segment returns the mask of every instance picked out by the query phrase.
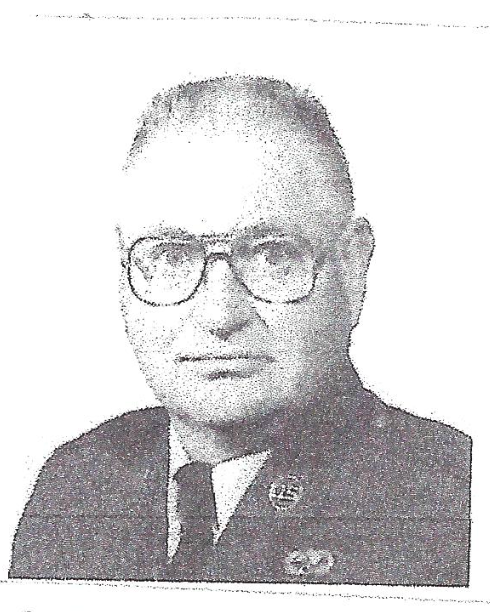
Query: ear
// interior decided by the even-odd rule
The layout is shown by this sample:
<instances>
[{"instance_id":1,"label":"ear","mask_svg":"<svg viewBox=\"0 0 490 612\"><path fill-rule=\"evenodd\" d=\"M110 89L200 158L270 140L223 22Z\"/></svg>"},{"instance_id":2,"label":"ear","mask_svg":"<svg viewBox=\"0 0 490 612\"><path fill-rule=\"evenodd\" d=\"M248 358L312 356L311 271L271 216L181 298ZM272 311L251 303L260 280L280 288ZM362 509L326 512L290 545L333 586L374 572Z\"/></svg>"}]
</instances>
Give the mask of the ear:
<instances>
[{"instance_id":1,"label":"ear","mask_svg":"<svg viewBox=\"0 0 490 612\"><path fill-rule=\"evenodd\" d=\"M123 235L121 228L119 224L116 224L115 227L116 237L118 244L119 256L120 254L121 261L124 261L125 257L126 250L125 243Z\"/></svg>"},{"instance_id":2,"label":"ear","mask_svg":"<svg viewBox=\"0 0 490 612\"><path fill-rule=\"evenodd\" d=\"M343 282L350 313L352 329L357 325L361 312L366 289L366 278L368 268L374 247L374 238L370 223L363 217L350 220L341 237L340 260Z\"/></svg>"}]
</instances>

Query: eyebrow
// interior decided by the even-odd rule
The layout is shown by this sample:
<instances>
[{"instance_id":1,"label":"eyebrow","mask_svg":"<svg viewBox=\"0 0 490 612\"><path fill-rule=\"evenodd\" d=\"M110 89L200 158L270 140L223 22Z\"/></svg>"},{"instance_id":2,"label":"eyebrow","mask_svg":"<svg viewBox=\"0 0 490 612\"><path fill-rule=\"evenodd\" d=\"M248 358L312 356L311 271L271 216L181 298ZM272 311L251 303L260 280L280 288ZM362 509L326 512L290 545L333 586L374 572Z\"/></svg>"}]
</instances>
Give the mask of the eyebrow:
<instances>
[{"instance_id":1,"label":"eyebrow","mask_svg":"<svg viewBox=\"0 0 490 612\"><path fill-rule=\"evenodd\" d=\"M239 233L250 234L257 238L262 238L270 236L285 236L290 235L290 232L285 231L285 229L277 225L265 223L260 223L253 226L247 228Z\"/></svg>"},{"instance_id":2,"label":"eyebrow","mask_svg":"<svg viewBox=\"0 0 490 612\"><path fill-rule=\"evenodd\" d=\"M189 238L193 237L193 234L181 228L174 226L169 226L156 225L149 227L146 236L150 237L154 236L155 237L162 238L166 237Z\"/></svg>"},{"instance_id":3,"label":"eyebrow","mask_svg":"<svg viewBox=\"0 0 490 612\"><path fill-rule=\"evenodd\" d=\"M158 225L150 227L147 234L148 237L167 238L165 237L186 239L195 238L211 238L224 239L244 235L250 235L256 238L261 238L273 235L276 236L287 236L291 234L283 228L274 224L262 223L258 224L224 233L211 233L195 234L176 226L164 226Z\"/></svg>"},{"instance_id":4,"label":"eyebrow","mask_svg":"<svg viewBox=\"0 0 490 612\"><path fill-rule=\"evenodd\" d=\"M128 253L136 243L146 238L177 240L187 241L208 239L216 242L246 238L251 238L257 240L271 238L286 238L298 239L310 249L314 248L312 244L308 238L302 234L299 228L293 228L292 231L276 224L264 222L259 223L239 229L232 230L231 232L194 234L178 226L170 226L158 225L150 226L147 233L141 235L125 248L125 252Z\"/></svg>"},{"instance_id":5,"label":"eyebrow","mask_svg":"<svg viewBox=\"0 0 490 612\"><path fill-rule=\"evenodd\" d=\"M207 233L195 234L177 226L166 226L162 223L148 227L147 232L132 240L124 250L127 255L135 243L142 239L147 238L188 241L197 240L225 241L246 239L258 240L271 238L288 239L298 240L311 250L316 252L322 245L314 245L309 238L302 233L301 228L295 226L286 229L284 226L271 222L263 221L251 225L247 227L233 229L229 232L217 233Z\"/></svg>"}]
</instances>

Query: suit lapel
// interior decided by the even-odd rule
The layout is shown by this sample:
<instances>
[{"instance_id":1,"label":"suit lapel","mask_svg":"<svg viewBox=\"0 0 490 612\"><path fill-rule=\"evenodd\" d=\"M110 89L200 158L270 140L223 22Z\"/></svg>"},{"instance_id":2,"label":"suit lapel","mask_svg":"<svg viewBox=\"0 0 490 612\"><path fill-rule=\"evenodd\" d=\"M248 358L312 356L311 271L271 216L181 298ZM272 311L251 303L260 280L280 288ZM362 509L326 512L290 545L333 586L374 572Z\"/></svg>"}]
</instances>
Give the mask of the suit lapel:
<instances>
[{"instance_id":1,"label":"suit lapel","mask_svg":"<svg viewBox=\"0 0 490 612\"><path fill-rule=\"evenodd\" d=\"M286 557L296 549L321 548L324 543L322 536L324 522L318 522L319 514L324 515L328 506L328 493L333 483L342 479L345 458L353 459L352 454L358 441L368 431L372 412L366 392L359 386L353 386L346 392L335 396L328 406L319 406L315 414L310 416L307 427L303 422L296 427L287 429L287 436L277 441L270 457L242 499L216 547L216 554L208 568L209 577L218 576L224 580L261 580L268 580L273 576L279 580L287 580ZM282 485L294 493L281 508L270 488Z\"/></svg>"},{"instance_id":2,"label":"suit lapel","mask_svg":"<svg viewBox=\"0 0 490 612\"><path fill-rule=\"evenodd\" d=\"M328 498L328 491L335 482L342 482L344 465L347 455L352 461L357 443L368 430L372 415L372 401L355 374L343 377L337 391L329 395L328 403L318 404L307 415L301 414L284 431L273 446L271 455L241 500L216 546L210 559L196 580L243 581L287 580L286 559L294 549L320 548L324 543L324 520L318 521L319 513L324 516ZM162 506L165 559L162 571L164 580L171 576L165 568L167 561L166 485L168 476L168 418L163 441L165 456L160 469L160 481L156 478L159 466L155 466L154 489L161 485L166 494L159 499ZM271 485L287 485L292 482L298 484L300 493L293 503L283 508L278 508L271 493Z\"/></svg>"}]
</instances>

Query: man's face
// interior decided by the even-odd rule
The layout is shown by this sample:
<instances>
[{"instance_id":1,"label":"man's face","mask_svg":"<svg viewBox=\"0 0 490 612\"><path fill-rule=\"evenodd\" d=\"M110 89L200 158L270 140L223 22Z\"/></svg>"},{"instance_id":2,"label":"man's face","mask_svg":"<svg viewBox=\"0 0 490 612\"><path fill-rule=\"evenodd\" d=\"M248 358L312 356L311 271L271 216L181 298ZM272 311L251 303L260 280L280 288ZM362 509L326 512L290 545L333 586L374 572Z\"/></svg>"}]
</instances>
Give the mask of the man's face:
<instances>
[{"instance_id":1,"label":"man's face","mask_svg":"<svg viewBox=\"0 0 490 612\"><path fill-rule=\"evenodd\" d=\"M177 304L155 306L138 299L131 290L126 268L121 276L121 303L129 338L141 368L156 397L172 414L219 426L241 421L257 419L314 399L346 353L350 327L350 320L336 258L337 232L333 211L341 204L335 190L329 186L327 165L311 144L278 130L271 138L224 133L206 136L180 134L150 145L145 156L124 180L121 201L121 221L120 226L123 260L136 240L148 237L252 237L265 234L273 240L277 237L310 247L314 257L326 254L325 262L319 269L314 288L306 298L295 302L268 302L253 296L234 274L225 257L210 257L200 285L189 299Z\"/></svg>"}]
</instances>

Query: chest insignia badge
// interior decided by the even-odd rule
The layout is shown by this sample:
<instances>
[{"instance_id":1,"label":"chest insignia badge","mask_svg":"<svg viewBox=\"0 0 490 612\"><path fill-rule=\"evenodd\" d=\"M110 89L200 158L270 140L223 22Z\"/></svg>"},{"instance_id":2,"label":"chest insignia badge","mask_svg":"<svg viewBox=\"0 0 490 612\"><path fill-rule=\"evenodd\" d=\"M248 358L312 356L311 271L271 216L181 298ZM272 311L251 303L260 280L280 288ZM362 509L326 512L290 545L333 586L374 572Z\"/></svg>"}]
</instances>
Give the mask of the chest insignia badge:
<instances>
[{"instance_id":1,"label":"chest insignia badge","mask_svg":"<svg viewBox=\"0 0 490 612\"><path fill-rule=\"evenodd\" d=\"M288 510L296 506L303 494L304 488L297 477L293 475L289 475L272 482L269 489L269 499L271 504L276 510L281 511Z\"/></svg>"},{"instance_id":2,"label":"chest insignia badge","mask_svg":"<svg viewBox=\"0 0 490 612\"><path fill-rule=\"evenodd\" d=\"M334 558L331 552L326 550L319 550L309 549L305 551L296 550L288 554L285 559L285 570L288 575L295 576L323 576L329 573L334 564Z\"/></svg>"}]
</instances>

